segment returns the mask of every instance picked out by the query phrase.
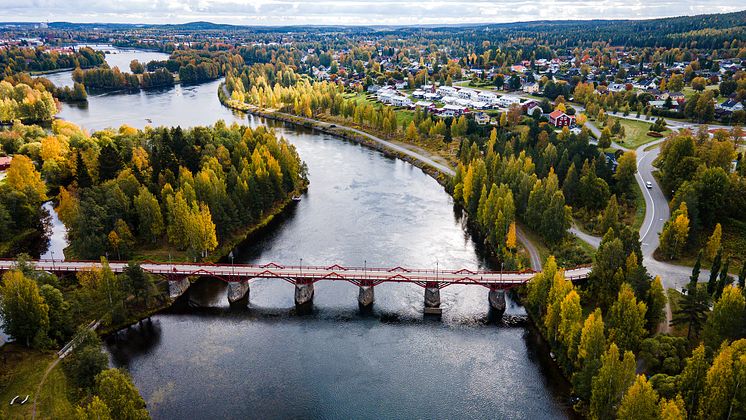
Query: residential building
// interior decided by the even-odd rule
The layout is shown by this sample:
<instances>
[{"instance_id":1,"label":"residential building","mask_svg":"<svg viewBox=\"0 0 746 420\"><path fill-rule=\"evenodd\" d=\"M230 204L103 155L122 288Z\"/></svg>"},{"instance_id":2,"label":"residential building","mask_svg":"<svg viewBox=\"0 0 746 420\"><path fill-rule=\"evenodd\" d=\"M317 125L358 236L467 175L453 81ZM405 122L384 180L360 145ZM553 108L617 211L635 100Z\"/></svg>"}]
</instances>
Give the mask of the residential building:
<instances>
[{"instance_id":1,"label":"residential building","mask_svg":"<svg viewBox=\"0 0 746 420\"><path fill-rule=\"evenodd\" d=\"M575 118L576 117L568 115L560 110L556 110L549 114L549 122L557 128L568 127L574 124Z\"/></svg>"}]
</instances>

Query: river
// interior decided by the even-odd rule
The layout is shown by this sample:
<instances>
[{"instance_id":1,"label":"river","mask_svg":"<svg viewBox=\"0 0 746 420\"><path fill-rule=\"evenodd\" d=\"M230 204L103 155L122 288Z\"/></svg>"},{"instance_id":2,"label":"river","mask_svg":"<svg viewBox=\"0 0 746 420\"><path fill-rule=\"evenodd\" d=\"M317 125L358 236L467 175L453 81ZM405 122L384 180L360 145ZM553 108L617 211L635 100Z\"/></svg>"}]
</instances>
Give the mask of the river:
<instances>
[{"instance_id":1,"label":"river","mask_svg":"<svg viewBox=\"0 0 746 420\"><path fill-rule=\"evenodd\" d=\"M295 315L292 286L282 281L262 280L252 282L248 308L232 308L228 305L225 285L215 280L198 280L174 307L117 334L106 343L113 365L128 367L154 418L564 418L571 415L566 403L567 386L556 373L540 340L527 324L524 309L509 299L505 322L489 323L487 290L477 286L453 286L442 290L443 320L423 319L423 289L413 285L385 284L376 287L374 308L371 314L359 314L356 287L348 283L317 282L312 314ZM385 157L381 153L324 134L249 117L222 107L217 99L217 81L206 84L127 94L90 95L87 106L64 105L59 116L92 130L126 124L140 128L150 124L190 126L215 123L218 119L255 126L266 123L295 145L309 169L310 188L299 203L262 234L237 249L235 262L250 263L327 264L382 266L492 268L466 230L462 218L454 212L452 199L435 180L406 162Z\"/></svg>"}]
</instances>

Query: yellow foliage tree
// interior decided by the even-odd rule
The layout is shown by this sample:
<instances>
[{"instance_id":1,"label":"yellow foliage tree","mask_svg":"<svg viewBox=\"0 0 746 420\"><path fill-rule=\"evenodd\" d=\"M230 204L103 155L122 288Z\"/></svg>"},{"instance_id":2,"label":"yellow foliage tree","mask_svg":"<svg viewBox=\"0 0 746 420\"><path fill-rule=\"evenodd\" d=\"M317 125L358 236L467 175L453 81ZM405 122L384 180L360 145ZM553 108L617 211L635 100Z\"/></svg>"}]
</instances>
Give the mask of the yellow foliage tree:
<instances>
[{"instance_id":1,"label":"yellow foliage tree","mask_svg":"<svg viewBox=\"0 0 746 420\"><path fill-rule=\"evenodd\" d=\"M35 168L33 162L27 157L23 155L14 155L7 173L6 183L11 187L26 194L30 199L36 202L40 202L46 200L46 186L39 173Z\"/></svg>"},{"instance_id":2,"label":"yellow foliage tree","mask_svg":"<svg viewBox=\"0 0 746 420\"><path fill-rule=\"evenodd\" d=\"M509 226L508 232L506 238L506 246L509 250L513 251L516 248L517 244L517 240L516 227L515 222L512 222Z\"/></svg>"}]
</instances>

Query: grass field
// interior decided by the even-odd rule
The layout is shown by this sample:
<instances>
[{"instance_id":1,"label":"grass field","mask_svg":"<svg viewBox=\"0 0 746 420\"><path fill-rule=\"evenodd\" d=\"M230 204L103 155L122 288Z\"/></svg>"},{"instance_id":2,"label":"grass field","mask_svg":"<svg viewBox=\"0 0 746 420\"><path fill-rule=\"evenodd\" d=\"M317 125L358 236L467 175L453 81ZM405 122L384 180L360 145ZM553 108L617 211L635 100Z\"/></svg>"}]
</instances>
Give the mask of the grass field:
<instances>
[{"instance_id":1,"label":"grass field","mask_svg":"<svg viewBox=\"0 0 746 420\"><path fill-rule=\"evenodd\" d=\"M682 88L682 92L687 100L688 100L693 96L696 91L692 88L689 86ZM705 87L705 90L712 90L717 89L720 87L717 85L709 85ZM728 98L715 98L717 99L719 103L724 101Z\"/></svg>"},{"instance_id":2,"label":"grass field","mask_svg":"<svg viewBox=\"0 0 746 420\"><path fill-rule=\"evenodd\" d=\"M649 143L658 139L658 138L646 135L649 131L650 126L653 122L640 121L621 118L619 119L621 126L624 127L625 137L623 140L617 140L617 143L628 148L633 149L645 144ZM671 131L667 129L663 132L661 134L665 136Z\"/></svg>"},{"instance_id":3,"label":"grass field","mask_svg":"<svg viewBox=\"0 0 746 420\"><path fill-rule=\"evenodd\" d=\"M48 366L56 358L56 354L33 350L11 343L0 348L0 418L7 419L22 419L31 418L33 400L40 382ZM68 390L67 381L59 363L48 375L38 397L37 417L43 419L66 419L73 418L74 413L73 408L67 397ZM14 405L10 407L9 403L16 395L20 395L22 400L26 395L30 395L29 400L23 405Z\"/></svg>"}]
</instances>

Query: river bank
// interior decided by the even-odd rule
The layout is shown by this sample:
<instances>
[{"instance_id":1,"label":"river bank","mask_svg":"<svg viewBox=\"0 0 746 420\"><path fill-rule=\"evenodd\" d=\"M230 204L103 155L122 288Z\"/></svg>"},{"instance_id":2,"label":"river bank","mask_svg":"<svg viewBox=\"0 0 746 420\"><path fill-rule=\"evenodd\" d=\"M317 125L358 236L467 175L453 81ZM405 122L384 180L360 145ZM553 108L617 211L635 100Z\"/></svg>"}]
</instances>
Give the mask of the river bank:
<instances>
[{"instance_id":1,"label":"river bank","mask_svg":"<svg viewBox=\"0 0 746 420\"><path fill-rule=\"evenodd\" d=\"M421 169L447 189L450 189L450 178L456 174L454 170L436 162L437 156L432 154L425 156L407 148L377 137L371 134L362 132L351 128L338 126L334 123L293 115L275 110L263 109L244 103L240 103L227 99L223 82L219 88L218 96L221 103L228 108L272 120L284 122L315 130L358 143L378 151L389 157L405 161Z\"/></svg>"}]
</instances>

